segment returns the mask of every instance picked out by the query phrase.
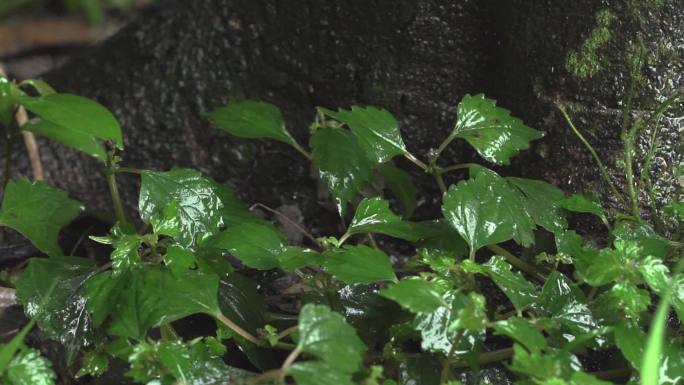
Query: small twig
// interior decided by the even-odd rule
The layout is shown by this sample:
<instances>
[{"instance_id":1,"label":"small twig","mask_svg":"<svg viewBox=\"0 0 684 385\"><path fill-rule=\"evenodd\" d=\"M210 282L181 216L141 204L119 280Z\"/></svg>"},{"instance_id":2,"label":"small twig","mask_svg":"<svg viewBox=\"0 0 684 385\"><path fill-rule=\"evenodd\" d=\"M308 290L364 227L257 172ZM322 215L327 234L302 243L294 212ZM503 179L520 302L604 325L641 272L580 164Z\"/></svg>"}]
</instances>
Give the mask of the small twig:
<instances>
[{"instance_id":1,"label":"small twig","mask_svg":"<svg viewBox=\"0 0 684 385\"><path fill-rule=\"evenodd\" d=\"M408 152L405 152L404 155L407 159L416 165L424 171L428 171L428 166L423 162L417 158L412 154Z\"/></svg>"},{"instance_id":2,"label":"small twig","mask_svg":"<svg viewBox=\"0 0 684 385\"><path fill-rule=\"evenodd\" d=\"M298 230L320 249L322 250L323 246L321 244L316 238L305 229L296 222L284 214L261 203L255 203L250 207L250 211L254 211L254 208L259 207L271 213L280 217L289 223L293 226Z\"/></svg>"},{"instance_id":3,"label":"small twig","mask_svg":"<svg viewBox=\"0 0 684 385\"><path fill-rule=\"evenodd\" d=\"M264 381L278 379L281 375L281 369L273 369L251 378L247 380L244 380L240 383L243 385L252 385L260 383Z\"/></svg>"},{"instance_id":4,"label":"small twig","mask_svg":"<svg viewBox=\"0 0 684 385\"><path fill-rule=\"evenodd\" d=\"M295 149L303 155L308 161L312 161L312 154L307 151L300 145L297 142L293 142L292 145Z\"/></svg>"},{"instance_id":5,"label":"small twig","mask_svg":"<svg viewBox=\"0 0 684 385\"><path fill-rule=\"evenodd\" d=\"M512 358L513 354L513 348L506 348L498 350L482 353L478 358L479 365L485 365L501 361ZM465 361L458 360L450 362L451 368L465 368L470 367L471 362Z\"/></svg>"},{"instance_id":6,"label":"small twig","mask_svg":"<svg viewBox=\"0 0 684 385\"><path fill-rule=\"evenodd\" d=\"M440 377L440 384L445 384L447 383L451 368L451 363L452 357L462 336L462 331L459 331L454 338L452 345L445 359L442 364L442 369Z\"/></svg>"},{"instance_id":7,"label":"small twig","mask_svg":"<svg viewBox=\"0 0 684 385\"><path fill-rule=\"evenodd\" d=\"M238 335L248 341L260 347L271 347L268 342L260 339L245 330L238 325L227 317L220 313L210 314ZM280 342L273 347L285 350L292 350L296 348L296 346L292 344Z\"/></svg>"},{"instance_id":8,"label":"small twig","mask_svg":"<svg viewBox=\"0 0 684 385\"><path fill-rule=\"evenodd\" d=\"M284 362L281 367L279 379L281 383L284 383L288 370L294 363L299 356L301 352L300 348L296 348L289 354Z\"/></svg>"},{"instance_id":9,"label":"small twig","mask_svg":"<svg viewBox=\"0 0 684 385\"><path fill-rule=\"evenodd\" d=\"M288 328L287 328L276 335L277 339L280 340L298 330L298 325L295 325Z\"/></svg>"},{"instance_id":10,"label":"small twig","mask_svg":"<svg viewBox=\"0 0 684 385\"><path fill-rule=\"evenodd\" d=\"M465 163L461 164L458 164L439 169L439 174L444 174L449 172L463 169L467 169L476 164L472 163Z\"/></svg>"}]
</instances>

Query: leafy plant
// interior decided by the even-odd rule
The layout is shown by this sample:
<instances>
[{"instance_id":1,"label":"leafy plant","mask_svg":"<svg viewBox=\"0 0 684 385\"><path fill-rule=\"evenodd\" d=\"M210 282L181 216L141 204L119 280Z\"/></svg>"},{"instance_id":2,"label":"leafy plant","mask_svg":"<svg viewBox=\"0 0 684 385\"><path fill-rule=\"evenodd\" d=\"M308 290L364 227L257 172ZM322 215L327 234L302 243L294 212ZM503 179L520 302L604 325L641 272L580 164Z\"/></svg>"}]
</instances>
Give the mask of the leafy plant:
<instances>
[{"instance_id":1,"label":"leafy plant","mask_svg":"<svg viewBox=\"0 0 684 385\"><path fill-rule=\"evenodd\" d=\"M303 244L291 245L280 228L251 212L229 188L192 169L144 170L121 166L122 135L117 121L103 106L79 96L58 94L41 83L0 81L0 115L10 131L12 112L21 105L36 115L23 129L51 138L100 160L111 192L116 221L109 233L91 238L113 247L108 263L99 265L86 258L62 255L57 233L79 213L80 205L55 188L22 178L8 182L0 214L0 224L19 231L50 257L31 259L17 285L17 297L31 319L46 335L64 344L67 364L80 376L100 376L112 359L124 360L131 366L127 376L139 383L184 384L254 383L343 384L440 384L477 383L490 365L503 362L498 371L518 384L573 385L608 384L607 379L637 381L639 374L644 384L675 384L684 380L684 346L676 324L666 322L670 304L679 318L684 317L684 278L674 266L682 254L682 242L651 226L630 203L628 215L605 208L591 194L566 194L544 181L504 176L480 164L441 165L441 153L453 140L466 140L487 162L501 166L544 134L529 127L483 95L465 96L458 106L453 132L423 160L408 151L397 120L385 109L355 106L337 111L319 107L311 128L308 151L288 130L277 107L262 101L236 101L207 114L219 128L241 138L275 140L292 147L312 163L347 227L341 234L315 237L302 228L307 238ZM0 352L0 371L11 384L53 383L45 361L27 348L18 352L15 341ZM411 221L419 192L408 173L394 163L402 157L435 181L441 192L441 216L431 221ZM127 220L117 189L116 175L126 172L140 175L139 215L145 226L137 228ZM297 293L297 304L286 315L266 303L263 289L285 275L295 282L288 293ZM606 244L585 241L566 220L572 214L597 216L611 230ZM182 338L173 322L199 313L214 319L216 330L194 339ZM225 364L226 340L232 340L261 373L253 373ZM591 351L619 350L615 361L597 371L584 363ZM402 255L377 245L376 236L410 244L415 251ZM443 175L456 170L468 170L469 178L447 187ZM257 284L243 273L246 269L270 272ZM671 203L672 221L682 221L681 202ZM660 301L654 319L650 311ZM408 260L399 263L389 255Z\"/></svg>"}]
</instances>

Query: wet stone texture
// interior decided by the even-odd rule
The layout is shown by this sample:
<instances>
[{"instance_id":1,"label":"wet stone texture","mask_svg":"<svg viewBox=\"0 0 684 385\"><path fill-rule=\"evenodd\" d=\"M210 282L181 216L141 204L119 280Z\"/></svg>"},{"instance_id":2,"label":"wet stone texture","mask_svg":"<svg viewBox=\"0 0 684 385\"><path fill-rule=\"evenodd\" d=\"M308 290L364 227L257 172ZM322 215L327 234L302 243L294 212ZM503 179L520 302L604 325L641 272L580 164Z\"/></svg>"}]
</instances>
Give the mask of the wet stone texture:
<instances>
[{"instance_id":1,"label":"wet stone texture","mask_svg":"<svg viewBox=\"0 0 684 385\"><path fill-rule=\"evenodd\" d=\"M452 127L457 102L464 94L484 92L525 120L531 126L548 132L546 137L500 172L547 179L568 191L607 191L587 152L564 124L551 100L565 101L576 122L619 179L619 138L618 115L627 82L628 53L638 30L643 34L649 53L635 113L654 110L654 102L668 97L680 85L684 55L684 11L672 1L658 7L650 1L468 0L301 2L234 0L196 0L190 6L183 0L169 0L150 10L114 37L46 76L61 91L81 94L99 100L113 111L123 125L126 147L124 166L165 170L173 166L194 167L234 186L248 203L261 202L273 207L296 204L314 233L323 213L333 212L326 199L319 197L308 165L300 155L281 143L238 140L210 126L203 114L227 101L245 98L265 99L281 107L293 136L305 144L314 106L333 107L366 104L384 107L397 116L410 150L421 156L440 142ZM40 141L49 179L95 209L108 210L109 202L100 164L59 146ZM594 27L596 12L609 8L616 16L610 41L599 51L602 68L594 77L580 81L565 71L565 57L571 49L579 49ZM659 151L652 168L662 201L674 193L673 165L682 162L682 105L662 120ZM465 143L454 143L444 155L444 165L479 160ZM132 210L137 202L137 178L125 176L120 179L125 200ZM423 178L427 196L438 196L430 178ZM428 215L437 215L436 202L424 201ZM456 174L447 183L463 177Z\"/></svg>"}]
</instances>

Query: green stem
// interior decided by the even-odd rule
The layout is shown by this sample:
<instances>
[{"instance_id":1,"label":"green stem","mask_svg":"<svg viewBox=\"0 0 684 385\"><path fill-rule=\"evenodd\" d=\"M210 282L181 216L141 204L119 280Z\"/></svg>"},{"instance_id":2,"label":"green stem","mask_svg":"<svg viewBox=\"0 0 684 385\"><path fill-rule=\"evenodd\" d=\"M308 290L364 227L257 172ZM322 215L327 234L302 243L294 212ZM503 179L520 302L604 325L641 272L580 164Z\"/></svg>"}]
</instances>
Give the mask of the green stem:
<instances>
[{"instance_id":1,"label":"green stem","mask_svg":"<svg viewBox=\"0 0 684 385\"><path fill-rule=\"evenodd\" d=\"M306 160L312 161L312 155L307 151L300 145L297 142L293 141L292 146L305 157L308 159Z\"/></svg>"},{"instance_id":2,"label":"green stem","mask_svg":"<svg viewBox=\"0 0 684 385\"><path fill-rule=\"evenodd\" d=\"M416 165L424 171L427 172L428 170L428 166L423 162L417 158L412 154L408 152L404 152L404 157Z\"/></svg>"},{"instance_id":3,"label":"green stem","mask_svg":"<svg viewBox=\"0 0 684 385\"><path fill-rule=\"evenodd\" d=\"M513 354L513 348L506 348L502 349L489 352L485 352L478 357L478 365L485 365L501 361L512 358ZM467 361L462 361L451 361L451 368L466 368L470 367L470 363Z\"/></svg>"},{"instance_id":4,"label":"green stem","mask_svg":"<svg viewBox=\"0 0 684 385\"><path fill-rule=\"evenodd\" d=\"M566 121L574 133L580 140L589 151L595 161L599 167L600 172L604 180L608 185L615 197L619 198L624 204L624 198L618 191L611 179L608 173L606 168L596 152L589 142L585 138L576 127L569 116L564 107L559 104L557 106Z\"/></svg>"},{"instance_id":5,"label":"green stem","mask_svg":"<svg viewBox=\"0 0 684 385\"><path fill-rule=\"evenodd\" d=\"M286 376L289 369L294 363L299 356L301 352L299 348L295 348L287 357L281 367L279 379L282 384L285 380L285 376Z\"/></svg>"},{"instance_id":6,"label":"green stem","mask_svg":"<svg viewBox=\"0 0 684 385\"><path fill-rule=\"evenodd\" d=\"M453 132L448 136L444 139L444 140L438 147L435 151L433 155L434 159L438 159L441 154L446 148L456 137L456 136Z\"/></svg>"},{"instance_id":7,"label":"green stem","mask_svg":"<svg viewBox=\"0 0 684 385\"><path fill-rule=\"evenodd\" d=\"M440 172L435 168L432 174L434 177L436 181L442 195L446 194L447 190L447 188Z\"/></svg>"},{"instance_id":8,"label":"green stem","mask_svg":"<svg viewBox=\"0 0 684 385\"><path fill-rule=\"evenodd\" d=\"M118 173L128 173L132 174L141 175L142 174L144 170L136 168L126 167L117 167L117 169L115 171Z\"/></svg>"},{"instance_id":9,"label":"green stem","mask_svg":"<svg viewBox=\"0 0 684 385\"><path fill-rule=\"evenodd\" d=\"M488 245L487 248L496 254L502 256L512 265L536 279L541 282L546 282L547 278L545 274L540 271L534 266L520 259L499 245L494 244L492 245Z\"/></svg>"},{"instance_id":10,"label":"green stem","mask_svg":"<svg viewBox=\"0 0 684 385\"><path fill-rule=\"evenodd\" d=\"M637 120L628 131L625 131L622 136L626 179L627 187L631 205L631 214L636 218L640 218L638 199L634 184L634 180L633 163L636 134L640 126L640 120Z\"/></svg>"},{"instance_id":11,"label":"green stem","mask_svg":"<svg viewBox=\"0 0 684 385\"><path fill-rule=\"evenodd\" d=\"M438 171L442 174L447 173L453 171L470 168L472 166L477 165L473 163L464 163L462 164L458 164L442 168Z\"/></svg>"},{"instance_id":12,"label":"green stem","mask_svg":"<svg viewBox=\"0 0 684 385\"><path fill-rule=\"evenodd\" d=\"M112 200L113 205L117 221L123 224L127 223L122 203L118 189L114 172L108 170L106 173L106 178Z\"/></svg>"},{"instance_id":13,"label":"green stem","mask_svg":"<svg viewBox=\"0 0 684 385\"><path fill-rule=\"evenodd\" d=\"M462 336L462 332L459 331L454 338L454 340L448 354L447 355L445 360L443 361L441 374L440 377L440 384L446 384L448 380L451 369L451 365L452 357Z\"/></svg>"}]
</instances>

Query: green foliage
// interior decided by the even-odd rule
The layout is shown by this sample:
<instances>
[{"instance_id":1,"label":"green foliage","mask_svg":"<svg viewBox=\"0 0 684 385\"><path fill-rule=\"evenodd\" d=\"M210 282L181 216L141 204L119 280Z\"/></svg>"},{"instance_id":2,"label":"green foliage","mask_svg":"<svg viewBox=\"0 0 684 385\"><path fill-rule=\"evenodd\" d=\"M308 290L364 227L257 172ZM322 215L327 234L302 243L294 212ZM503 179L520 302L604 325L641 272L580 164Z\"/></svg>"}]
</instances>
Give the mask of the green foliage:
<instances>
[{"instance_id":1,"label":"green foliage","mask_svg":"<svg viewBox=\"0 0 684 385\"><path fill-rule=\"evenodd\" d=\"M51 256L59 256L63 254L58 242L58 235L61 228L73 220L81 211L81 204L69 198L65 192L51 187L43 182L30 182L25 178L21 178L16 181L10 181L6 187L0 212L0 226L11 227L24 235L41 251Z\"/></svg>"},{"instance_id":2,"label":"green foliage","mask_svg":"<svg viewBox=\"0 0 684 385\"><path fill-rule=\"evenodd\" d=\"M681 339L666 321L671 306L680 319L684 313L684 278L673 265L682 256L681 240L637 216L605 208L590 194L566 195L544 181L503 176L485 167L471 164L443 167L436 161L452 140L464 139L486 160L502 166L541 135L482 95L463 97L454 130L424 161L407 151L397 120L387 111L371 106L332 111L320 107L310 135L311 154L293 139L277 106L257 101L237 101L209 112L209 119L220 128L238 137L272 139L289 144L311 161L341 215L339 237L321 233L321 228L293 225L307 237L298 245L267 219L258 217L228 188L192 169L139 170L121 166L115 146L101 147L101 139L121 147L121 133L110 114L96 103L52 91L47 85L33 80L20 85L0 81L0 115L21 104L40 117L25 128L102 159L118 222L105 234L89 238L112 247L107 264L80 257L64 257L57 242L58 232L78 214L81 206L59 190L22 178L8 183L0 213L0 224L16 229L50 257L32 259L17 282L17 297L31 321L14 340L0 348L0 377L5 384L53 384L55 376L46 360L21 343L33 325L65 347L66 360L76 377L104 375L113 359L129 363L127 375L133 382L159 385L258 382L340 385L452 384L483 376L489 363L505 361L496 369L501 377L516 376L518 385L608 385L581 365L589 351L620 351L614 359L645 384L668 384L683 380L684 352ZM435 180L442 193L441 216L434 218L418 202L440 202L418 191L410 173L393 164L401 155ZM138 206L142 229L126 220L115 177L123 171L141 175ZM586 212L599 217L609 232L585 238L569 227L568 216ZM175 322L193 316L183 323L213 319L210 330L192 334L176 329ZM222 359L240 354L263 374L250 373L230 366ZM471 176L446 187L442 174L467 167ZM674 200L667 208L670 221L681 220L680 204ZM43 96L35 98L24 95L21 86L31 86Z\"/></svg>"}]
</instances>

